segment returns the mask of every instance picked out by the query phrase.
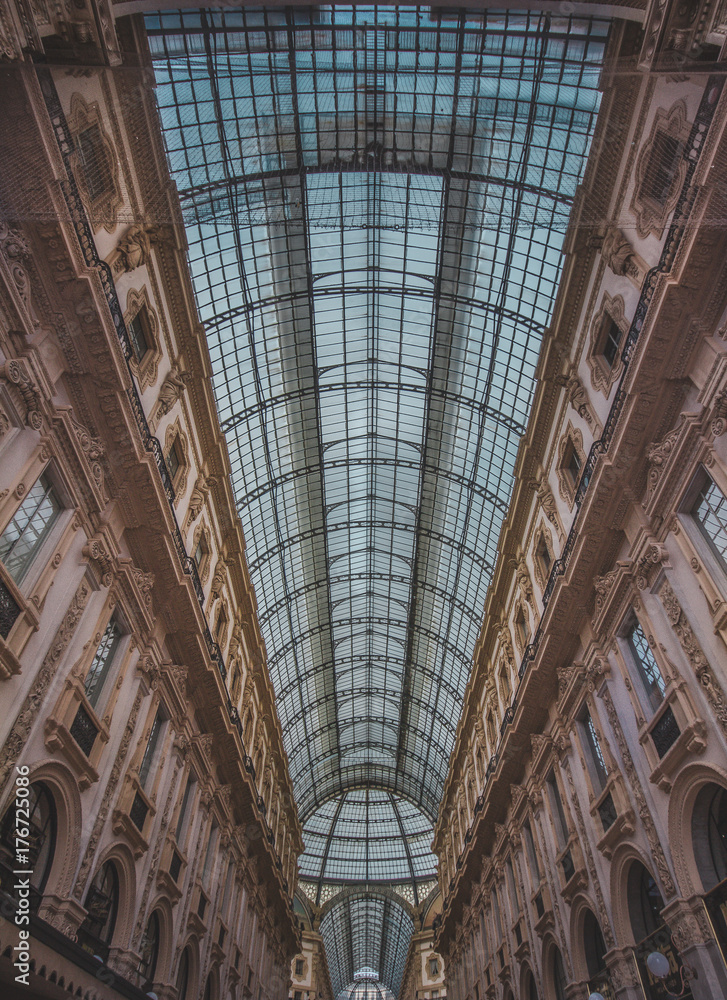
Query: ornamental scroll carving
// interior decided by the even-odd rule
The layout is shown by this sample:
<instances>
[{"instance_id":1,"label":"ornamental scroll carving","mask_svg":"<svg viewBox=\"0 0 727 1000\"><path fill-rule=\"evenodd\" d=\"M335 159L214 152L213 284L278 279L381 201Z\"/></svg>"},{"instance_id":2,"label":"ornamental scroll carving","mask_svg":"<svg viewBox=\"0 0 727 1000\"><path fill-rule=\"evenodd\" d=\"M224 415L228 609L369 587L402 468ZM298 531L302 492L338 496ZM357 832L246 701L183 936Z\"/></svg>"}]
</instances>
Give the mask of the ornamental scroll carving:
<instances>
[{"instance_id":1,"label":"ornamental scroll carving","mask_svg":"<svg viewBox=\"0 0 727 1000\"><path fill-rule=\"evenodd\" d=\"M82 616L90 595L90 586L84 578L79 586L44 658L35 680L20 710L0 755L0 789L4 786L9 773L17 760L26 742L56 671L62 655L74 634Z\"/></svg>"},{"instance_id":2,"label":"ornamental scroll carving","mask_svg":"<svg viewBox=\"0 0 727 1000\"><path fill-rule=\"evenodd\" d=\"M566 536L559 516L556 503L552 492L546 480L544 478L540 480L535 479L530 481L530 487L536 491L539 502L547 519L555 528L562 543Z\"/></svg>"},{"instance_id":3,"label":"ornamental scroll carving","mask_svg":"<svg viewBox=\"0 0 727 1000\"><path fill-rule=\"evenodd\" d=\"M646 497L642 505L644 508L648 507L668 464L677 442L683 425L684 415L682 415L678 424L662 441L653 443L647 450L646 456L649 466Z\"/></svg>"},{"instance_id":4,"label":"ornamental scroll carving","mask_svg":"<svg viewBox=\"0 0 727 1000\"><path fill-rule=\"evenodd\" d=\"M611 225L604 235L601 251L603 259L615 275L629 277L638 287L642 284L646 269L642 260L636 252L620 228Z\"/></svg>"},{"instance_id":5,"label":"ornamental scroll carving","mask_svg":"<svg viewBox=\"0 0 727 1000\"><path fill-rule=\"evenodd\" d=\"M139 225L132 225L126 232L117 245L111 265L115 275L130 272L148 261L150 252L150 239L143 227Z\"/></svg>"},{"instance_id":6,"label":"ornamental scroll carving","mask_svg":"<svg viewBox=\"0 0 727 1000\"><path fill-rule=\"evenodd\" d=\"M26 411L25 420L27 425L36 431L42 428L43 420L41 409L41 393L26 361L22 359L17 358L6 362L0 370L0 375L11 385L15 388L23 403Z\"/></svg>"},{"instance_id":7,"label":"ornamental scroll carving","mask_svg":"<svg viewBox=\"0 0 727 1000\"><path fill-rule=\"evenodd\" d=\"M659 595L671 625L675 632L695 674L701 685L723 732L727 735L727 703L724 692L718 681L670 584L667 579L661 588Z\"/></svg>"},{"instance_id":8,"label":"ornamental scroll carving","mask_svg":"<svg viewBox=\"0 0 727 1000\"><path fill-rule=\"evenodd\" d=\"M211 487L216 484L216 480L213 476L207 477L204 473L200 473L197 478L190 497L187 515L185 522L185 530L195 521L200 514L206 502Z\"/></svg>"},{"instance_id":9,"label":"ornamental scroll carving","mask_svg":"<svg viewBox=\"0 0 727 1000\"><path fill-rule=\"evenodd\" d=\"M605 685L599 693L604 705L624 766L624 772L637 804L637 808L666 897L670 898L674 896L677 890L671 875L657 830L653 821L651 811L648 805L615 707L609 689Z\"/></svg>"}]
</instances>

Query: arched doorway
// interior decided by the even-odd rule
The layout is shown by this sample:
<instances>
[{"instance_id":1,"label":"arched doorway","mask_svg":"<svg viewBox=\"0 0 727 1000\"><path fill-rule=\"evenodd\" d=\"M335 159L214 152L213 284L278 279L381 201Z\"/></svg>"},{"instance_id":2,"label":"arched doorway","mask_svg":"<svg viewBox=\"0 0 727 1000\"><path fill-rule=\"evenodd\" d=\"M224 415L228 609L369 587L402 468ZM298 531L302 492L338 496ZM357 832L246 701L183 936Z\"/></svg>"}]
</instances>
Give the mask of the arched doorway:
<instances>
[{"instance_id":1,"label":"arched doorway","mask_svg":"<svg viewBox=\"0 0 727 1000\"><path fill-rule=\"evenodd\" d=\"M153 983L157 965L160 945L160 924L158 912L154 910L149 918L141 944L140 966L139 970L143 988L146 992L150 989Z\"/></svg>"},{"instance_id":2,"label":"arched doorway","mask_svg":"<svg viewBox=\"0 0 727 1000\"><path fill-rule=\"evenodd\" d=\"M627 897L630 922L635 944L634 953L639 969L647 1000L661 1000L671 994L687 1000L693 996L688 989L683 989L681 971L682 964L681 959L673 944L670 931L661 914L664 903L659 887L648 869L639 861L634 860L629 868L627 882ZM665 978L654 976L647 964L648 955L658 951L668 959L670 970Z\"/></svg>"},{"instance_id":3,"label":"arched doorway","mask_svg":"<svg viewBox=\"0 0 727 1000\"><path fill-rule=\"evenodd\" d=\"M524 1000L540 1000L537 989L537 987L533 973L530 969L527 969L524 976L523 983L523 994Z\"/></svg>"},{"instance_id":4,"label":"arched doorway","mask_svg":"<svg viewBox=\"0 0 727 1000\"><path fill-rule=\"evenodd\" d=\"M119 881L118 872L114 861L108 860L97 872L88 891L84 904L87 914L77 934L78 942L84 950L107 961L116 922L119 903Z\"/></svg>"},{"instance_id":5,"label":"arched doorway","mask_svg":"<svg viewBox=\"0 0 727 1000\"><path fill-rule=\"evenodd\" d=\"M566 988L568 981L563 960L561 951L557 945L553 944L550 951L547 970L549 973L549 982L547 991L552 1000L566 1000Z\"/></svg>"},{"instance_id":6,"label":"arched doorway","mask_svg":"<svg viewBox=\"0 0 727 1000\"><path fill-rule=\"evenodd\" d=\"M604 995L610 995L613 990L609 975L605 956L607 950L599 922L592 910L586 909L583 919L582 942L588 975L589 992L598 992Z\"/></svg>"},{"instance_id":7,"label":"arched doorway","mask_svg":"<svg viewBox=\"0 0 727 1000\"><path fill-rule=\"evenodd\" d=\"M27 824L29 828L29 837L28 868L32 870L30 903L32 912L37 912L54 859L57 834L57 819L55 801L51 792L43 782L37 782L29 786L27 806L29 813ZM14 880L12 869L16 867L15 860L16 806L14 802L6 811L0 823L0 882L11 884Z\"/></svg>"},{"instance_id":8,"label":"arched doorway","mask_svg":"<svg viewBox=\"0 0 727 1000\"><path fill-rule=\"evenodd\" d=\"M692 814L691 831L694 856L704 895L704 899L723 957L727 964L727 920L725 916L727 909L727 789L711 782L703 786L697 796Z\"/></svg>"},{"instance_id":9,"label":"arched doorway","mask_svg":"<svg viewBox=\"0 0 727 1000\"><path fill-rule=\"evenodd\" d=\"M175 984L178 1000L190 1000L191 994L190 986L191 970L191 950L189 945L183 951L181 956Z\"/></svg>"}]
</instances>

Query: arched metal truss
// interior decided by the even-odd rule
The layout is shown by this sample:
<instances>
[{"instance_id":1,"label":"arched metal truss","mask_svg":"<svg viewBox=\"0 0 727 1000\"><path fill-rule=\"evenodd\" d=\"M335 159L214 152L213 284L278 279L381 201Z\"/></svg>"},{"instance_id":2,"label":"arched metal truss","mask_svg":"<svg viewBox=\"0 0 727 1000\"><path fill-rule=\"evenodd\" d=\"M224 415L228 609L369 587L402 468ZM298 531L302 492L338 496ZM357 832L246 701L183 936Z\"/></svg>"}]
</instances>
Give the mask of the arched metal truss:
<instances>
[{"instance_id":1,"label":"arched metal truss","mask_svg":"<svg viewBox=\"0 0 727 1000\"><path fill-rule=\"evenodd\" d=\"M214 390L232 464L232 476L295 792L310 848L300 866L319 880L355 881L367 864L350 851L375 842L376 829L354 838L348 812L363 795L378 795L391 816L388 852L415 883L434 860L416 852L423 835L405 822L431 823L439 804L502 525L510 500L516 455L531 403L541 339L548 326L560 273L563 233L585 162L599 104L598 79L609 22L538 11L432 14L432 7L241 8L149 16L147 24L169 164L180 192L197 303L209 343ZM328 958L344 986L355 972L333 935Z\"/></svg>"}]
</instances>

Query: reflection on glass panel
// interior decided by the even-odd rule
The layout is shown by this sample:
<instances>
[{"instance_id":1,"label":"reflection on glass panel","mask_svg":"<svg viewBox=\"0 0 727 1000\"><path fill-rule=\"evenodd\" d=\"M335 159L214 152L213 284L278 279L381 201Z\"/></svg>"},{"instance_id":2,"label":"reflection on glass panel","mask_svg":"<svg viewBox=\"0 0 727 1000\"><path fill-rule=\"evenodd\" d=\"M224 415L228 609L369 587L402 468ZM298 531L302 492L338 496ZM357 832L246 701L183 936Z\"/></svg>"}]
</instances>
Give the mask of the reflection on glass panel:
<instances>
[{"instance_id":1,"label":"reflection on glass panel","mask_svg":"<svg viewBox=\"0 0 727 1000\"><path fill-rule=\"evenodd\" d=\"M727 498L708 475L693 507L692 512L700 528L724 566L727 570Z\"/></svg>"},{"instance_id":2,"label":"reflection on glass panel","mask_svg":"<svg viewBox=\"0 0 727 1000\"><path fill-rule=\"evenodd\" d=\"M0 559L16 583L21 582L41 544L55 522L61 510L60 501L47 473L43 473L31 488L0 537Z\"/></svg>"}]
</instances>

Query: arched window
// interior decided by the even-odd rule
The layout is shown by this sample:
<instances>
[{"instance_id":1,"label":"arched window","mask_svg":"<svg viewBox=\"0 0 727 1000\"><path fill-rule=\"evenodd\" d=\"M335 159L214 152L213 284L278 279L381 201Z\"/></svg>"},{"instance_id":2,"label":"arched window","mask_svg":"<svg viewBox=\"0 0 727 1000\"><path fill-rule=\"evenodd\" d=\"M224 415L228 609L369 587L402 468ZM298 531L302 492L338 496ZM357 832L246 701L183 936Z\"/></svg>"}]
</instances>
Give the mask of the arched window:
<instances>
[{"instance_id":1,"label":"arched window","mask_svg":"<svg viewBox=\"0 0 727 1000\"><path fill-rule=\"evenodd\" d=\"M635 942L639 943L659 928L664 922L661 914L664 904L660 891L655 881L644 865L634 860L629 871L627 886L627 894L630 919Z\"/></svg>"},{"instance_id":2,"label":"arched window","mask_svg":"<svg viewBox=\"0 0 727 1000\"><path fill-rule=\"evenodd\" d=\"M703 885L704 892L708 892L727 877L727 790L715 784L711 783L701 789L696 800L692 817L692 839L696 863Z\"/></svg>"},{"instance_id":3,"label":"arched window","mask_svg":"<svg viewBox=\"0 0 727 1000\"><path fill-rule=\"evenodd\" d=\"M206 981L203 1000L213 1000L214 995L213 984L213 975L211 972L208 976Z\"/></svg>"},{"instance_id":4,"label":"arched window","mask_svg":"<svg viewBox=\"0 0 727 1000\"><path fill-rule=\"evenodd\" d=\"M539 1000L536 983L532 971L528 970L525 977L524 988L524 996L525 1000Z\"/></svg>"},{"instance_id":5,"label":"arched window","mask_svg":"<svg viewBox=\"0 0 727 1000\"><path fill-rule=\"evenodd\" d=\"M42 781L30 785L27 806L29 813L29 837L28 868L32 869L31 882L31 908L36 911L52 866L56 844L57 822L55 803L52 793ZM14 802L4 815L0 825L0 866L12 870L15 866L16 807Z\"/></svg>"},{"instance_id":6,"label":"arched window","mask_svg":"<svg viewBox=\"0 0 727 1000\"><path fill-rule=\"evenodd\" d=\"M144 988L150 987L153 982L158 958L160 937L160 925L157 911L153 911L149 919L141 944L141 957L139 971L144 984Z\"/></svg>"},{"instance_id":7,"label":"arched window","mask_svg":"<svg viewBox=\"0 0 727 1000\"><path fill-rule=\"evenodd\" d=\"M187 946L183 952L181 957L178 971L176 981L177 1000L188 1000L188 994L190 967L190 950Z\"/></svg>"},{"instance_id":8,"label":"arched window","mask_svg":"<svg viewBox=\"0 0 727 1000\"><path fill-rule=\"evenodd\" d=\"M606 968L605 954L606 948L600 926L597 919L591 910L587 910L585 916L583 930L584 948L589 978L593 978Z\"/></svg>"},{"instance_id":9,"label":"arched window","mask_svg":"<svg viewBox=\"0 0 727 1000\"><path fill-rule=\"evenodd\" d=\"M554 995L557 1000L566 1000L566 994L567 978L561 953L558 947L554 946L552 954L551 967Z\"/></svg>"},{"instance_id":10,"label":"arched window","mask_svg":"<svg viewBox=\"0 0 727 1000\"><path fill-rule=\"evenodd\" d=\"M87 915L78 931L78 942L85 950L106 960L114 931L119 901L119 884L117 868L113 861L107 861L98 871L88 891L84 905L87 911Z\"/></svg>"}]
</instances>

